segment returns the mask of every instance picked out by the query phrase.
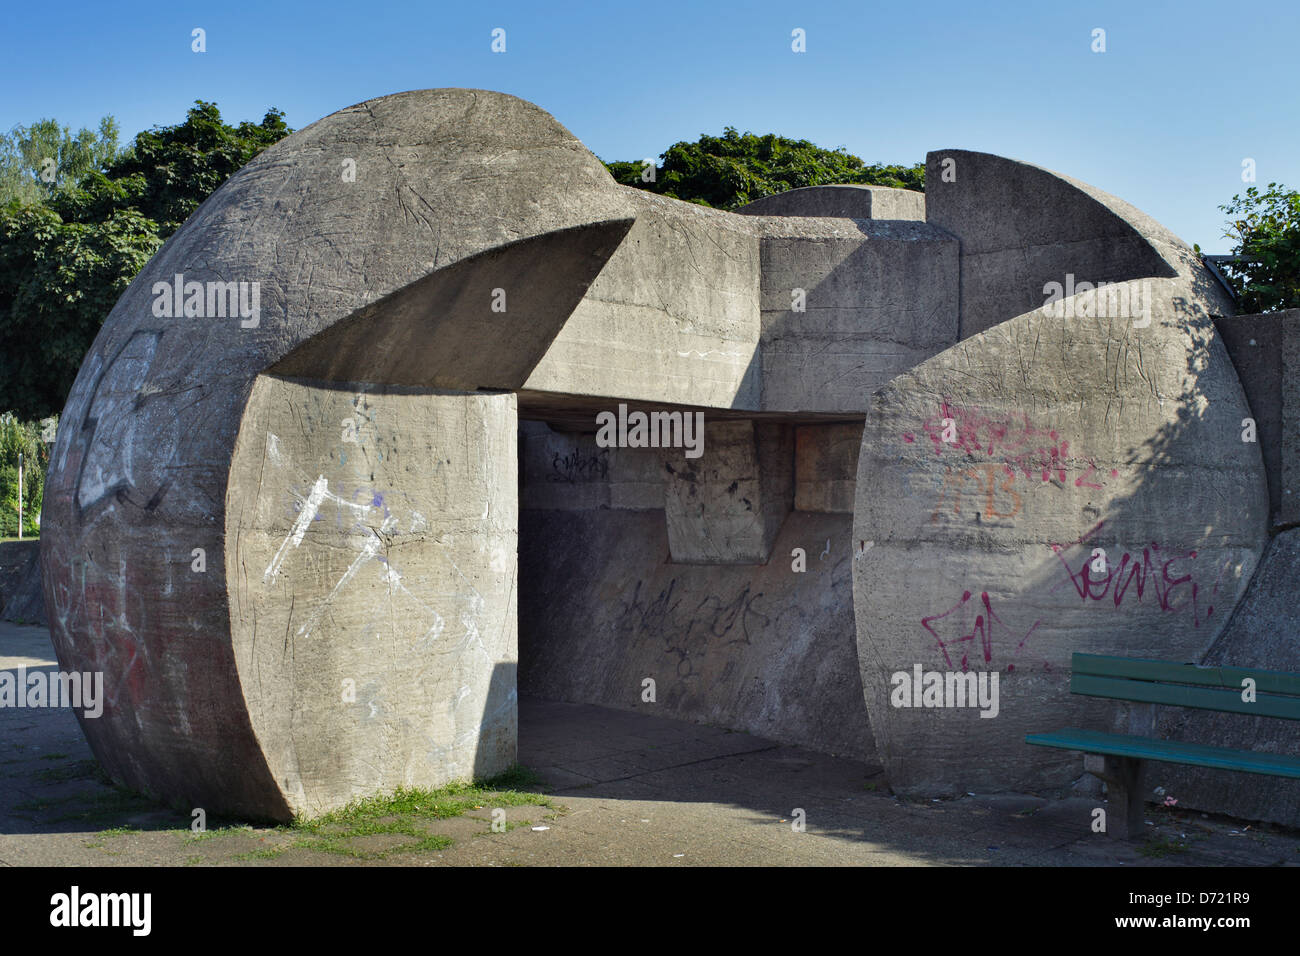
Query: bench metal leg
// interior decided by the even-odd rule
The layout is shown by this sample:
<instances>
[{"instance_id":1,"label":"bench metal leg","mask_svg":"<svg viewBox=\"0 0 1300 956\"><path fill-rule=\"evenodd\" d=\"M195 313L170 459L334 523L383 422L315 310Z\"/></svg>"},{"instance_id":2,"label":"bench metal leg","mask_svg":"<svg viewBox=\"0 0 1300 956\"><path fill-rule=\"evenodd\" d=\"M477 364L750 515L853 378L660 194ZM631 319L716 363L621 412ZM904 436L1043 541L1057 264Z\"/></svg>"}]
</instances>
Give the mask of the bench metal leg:
<instances>
[{"instance_id":1,"label":"bench metal leg","mask_svg":"<svg viewBox=\"0 0 1300 956\"><path fill-rule=\"evenodd\" d=\"M1085 770L1106 782L1108 793L1106 812L1107 834L1118 839L1136 840L1142 837L1144 830L1144 809L1146 789L1146 769L1144 761L1134 758L1087 754L1085 758Z\"/></svg>"}]
</instances>

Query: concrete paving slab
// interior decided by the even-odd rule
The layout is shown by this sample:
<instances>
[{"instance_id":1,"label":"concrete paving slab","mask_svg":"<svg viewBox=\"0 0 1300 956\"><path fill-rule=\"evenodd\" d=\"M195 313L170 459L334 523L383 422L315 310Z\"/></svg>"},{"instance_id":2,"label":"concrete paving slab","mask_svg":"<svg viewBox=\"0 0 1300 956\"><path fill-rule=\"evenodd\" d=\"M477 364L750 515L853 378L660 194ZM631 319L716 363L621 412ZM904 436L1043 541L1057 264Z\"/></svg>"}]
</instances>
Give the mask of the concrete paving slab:
<instances>
[{"instance_id":1,"label":"concrete paving slab","mask_svg":"<svg viewBox=\"0 0 1300 956\"><path fill-rule=\"evenodd\" d=\"M375 834L358 838L349 849L367 853L388 850L391 854L374 860L292 845L300 836L288 828L212 820L205 835L191 833L189 813L113 787L104 780L73 714L68 708L0 708L0 865L95 867L134 865L205 866L590 866L1111 866L1300 865L1300 831L1149 805L1147 840L1121 844L1089 829L1098 799L1082 795L1059 801L1027 794L972 794L942 801L896 799L879 767L716 728L587 705L524 698L520 702L520 760L539 774L551 806L503 806L511 830L494 834L490 801L458 818L419 822L420 831L453 840L446 849L404 852L397 834ZM0 624L0 668L49 665L53 657L44 630ZM802 832L794 827L796 808L804 811Z\"/></svg>"}]
</instances>

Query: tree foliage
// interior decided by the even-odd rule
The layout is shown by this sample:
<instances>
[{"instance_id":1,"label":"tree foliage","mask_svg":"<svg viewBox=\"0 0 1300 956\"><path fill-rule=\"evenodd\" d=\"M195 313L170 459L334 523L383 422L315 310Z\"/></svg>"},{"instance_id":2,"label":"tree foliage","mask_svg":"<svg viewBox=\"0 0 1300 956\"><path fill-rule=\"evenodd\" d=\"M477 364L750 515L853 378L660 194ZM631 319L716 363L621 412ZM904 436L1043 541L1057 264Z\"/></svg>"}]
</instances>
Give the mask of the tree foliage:
<instances>
[{"instance_id":1,"label":"tree foliage","mask_svg":"<svg viewBox=\"0 0 1300 956\"><path fill-rule=\"evenodd\" d=\"M617 182L675 198L723 209L732 209L768 195L802 187L829 184L877 185L924 191L924 163L911 166L868 164L841 148L829 151L806 140L794 140L772 134L739 133L734 127L725 127L722 136L702 135L696 143L681 141L669 147L661 156L651 181L647 181L650 169L644 163L617 161L606 164Z\"/></svg>"},{"instance_id":2,"label":"tree foliage","mask_svg":"<svg viewBox=\"0 0 1300 956\"><path fill-rule=\"evenodd\" d=\"M128 285L161 244L157 225L132 208L115 209L100 222L65 222L56 211L43 205L11 205L0 211L0 407L15 408L25 418L40 418L61 410L80 366L103 321Z\"/></svg>"},{"instance_id":3,"label":"tree foliage","mask_svg":"<svg viewBox=\"0 0 1300 956\"><path fill-rule=\"evenodd\" d=\"M119 180L138 176L143 184L142 192L131 202L142 214L158 223L163 239L175 231L209 195L261 151L290 133L281 110L269 109L260 124L245 121L234 127L224 124L216 104L199 100L189 111L185 123L140 133L129 152L111 165L108 171L109 178Z\"/></svg>"},{"instance_id":4,"label":"tree foliage","mask_svg":"<svg viewBox=\"0 0 1300 956\"><path fill-rule=\"evenodd\" d=\"M101 119L97 133L84 127L75 133L51 119L40 119L29 127L17 126L0 138L0 206L16 199L27 204L48 200L89 173L103 170L119 156L118 142L119 126L111 115Z\"/></svg>"},{"instance_id":5,"label":"tree foliage","mask_svg":"<svg viewBox=\"0 0 1300 956\"><path fill-rule=\"evenodd\" d=\"M159 247L212 192L260 151L289 133L280 110L269 110L260 124L225 125L215 104L197 101L182 124L139 133L131 149L110 160L104 169L87 169L75 184L65 182L38 202L12 201L0 208L0 408L13 408L21 418L35 419L60 411L83 360L103 322L122 293Z\"/></svg>"},{"instance_id":6,"label":"tree foliage","mask_svg":"<svg viewBox=\"0 0 1300 956\"><path fill-rule=\"evenodd\" d=\"M11 413L0 414L0 538L17 536L19 511L18 506L18 474L19 454L22 453L23 481L23 535L34 537L39 533L39 519L43 498L44 481L48 468L51 444L44 439L51 438L57 425L57 417L41 422L22 422Z\"/></svg>"},{"instance_id":7,"label":"tree foliage","mask_svg":"<svg viewBox=\"0 0 1300 956\"><path fill-rule=\"evenodd\" d=\"M1240 257L1239 261L1226 263L1224 271L1238 295L1240 307L1246 314L1300 307L1300 192L1289 190L1277 183L1270 183L1264 192L1251 185L1244 195L1235 195L1230 203L1219 207L1231 217L1225 235L1235 242L1231 253Z\"/></svg>"}]
</instances>

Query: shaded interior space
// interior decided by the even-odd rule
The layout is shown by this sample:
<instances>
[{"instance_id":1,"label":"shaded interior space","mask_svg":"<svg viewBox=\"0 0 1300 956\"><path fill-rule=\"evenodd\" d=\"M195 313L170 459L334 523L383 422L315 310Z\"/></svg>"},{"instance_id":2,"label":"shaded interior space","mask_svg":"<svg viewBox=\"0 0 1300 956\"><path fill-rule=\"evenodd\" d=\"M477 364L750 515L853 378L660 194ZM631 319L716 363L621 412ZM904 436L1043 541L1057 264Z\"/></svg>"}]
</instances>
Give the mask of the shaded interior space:
<instances>
[{"instance_id":1,"label":"shaded interior space","mask_svg":"<svg viewBox=\"0 0 1300 956\"><path fill-rule=\"evenodd\" d=\"M601 447L596 440L596 413L617 410L618 402L531 402L521 395L519 442L519 692L522 698L600 706L747 733L872 764L875 756L856 654L850 571L853 491L862 420L844 416L800 422L706 410L703 454L688 459L682 447Z\"/></svg>"}]
</instances>

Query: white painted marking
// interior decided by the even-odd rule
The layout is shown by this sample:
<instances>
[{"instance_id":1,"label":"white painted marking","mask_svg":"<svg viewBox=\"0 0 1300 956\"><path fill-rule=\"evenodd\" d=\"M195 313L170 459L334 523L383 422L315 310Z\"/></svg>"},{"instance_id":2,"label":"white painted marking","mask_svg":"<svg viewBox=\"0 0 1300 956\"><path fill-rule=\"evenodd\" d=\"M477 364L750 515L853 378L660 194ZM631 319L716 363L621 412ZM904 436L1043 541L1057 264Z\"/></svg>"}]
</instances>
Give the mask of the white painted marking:
<instances>
[{"instance_id":1,"label":"white painted marking","mask_svg":"<svg viewBox=\"0 0 1300 956\"><path fill-rule=\"evenodd\" d=\"M324 611L332 602L335 596L355 574L361 565L376 554L382 544L382 539L377 534L368 540L359 553L325 599L313 612L307 622L300 629L296 636L303 637L309 635L311 629L319 620ZM396 524L396 519L390 516L381 527L380 533L388 533Z\"/></svg>"},{"instance_id":2,"label":"white painted marking","mask_svg":"<svg viewBox=\"0 0 1300 956\"><path fill-rule=\"evenodd\" d=\"M278 570L290 545L295 548L299 546L322 501L327 493L327 480L323 475L318 477L311 492L306 500L290 533L286 537L264 574L264 581L268 583Z\"/></svg>"},{"instance_id":3,"label":"white painted marking","mask_svg":"<svg viewBox=\"0 0 1300 956\"><path fill-rule=\"evenodd\" d=\"M325 498L341 506L346 506L360 512L367 512L373 507L369 502L361 504L344 499L332 492L326 492Z\"/></svg>"},{"instance_id":4,"label":"white painted marking","mask_svg":"<svg viewBox=\"0 0 1300 956\"><path fill-rule=\"evenodd\" d=\"M685 351L676 350L676 354L680 357L684 358L688 358L693 355L702 358L706 358L712 355L720 355L726 358L739 359L744 358L748 358L745 353L710 349L705 351L693 349Z\"/></svg>"}]
</instances>

